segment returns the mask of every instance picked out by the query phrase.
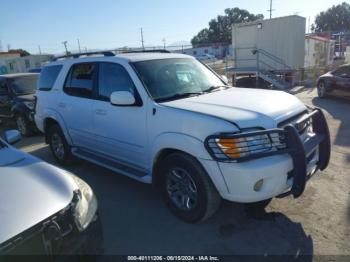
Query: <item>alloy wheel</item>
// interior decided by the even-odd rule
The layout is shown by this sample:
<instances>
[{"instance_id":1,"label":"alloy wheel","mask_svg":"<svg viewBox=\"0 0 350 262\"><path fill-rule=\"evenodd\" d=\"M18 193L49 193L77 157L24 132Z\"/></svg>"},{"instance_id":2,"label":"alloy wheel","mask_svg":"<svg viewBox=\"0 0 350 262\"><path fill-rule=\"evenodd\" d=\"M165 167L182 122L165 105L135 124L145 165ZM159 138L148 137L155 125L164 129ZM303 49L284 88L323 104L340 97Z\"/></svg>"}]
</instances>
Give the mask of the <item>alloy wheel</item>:
<instances>
[{"instance_id":1,"label":"alloy wheel","mask_svg":"<svg viewBox=\"0 0 350 262\"><path fill-rule=\"evenodd\" d=\"M63 159L65 155L65 151L64 146L62 139L60 135L56 133L55 132L52 136L51 141L51 146L54 153L57 158L61 160Z\"/></svg>"},{"instance_id":2,"label":"alloy wheel","mask_svg":"<svg viewBox=\"0 0 350 262\"><path fill-rule=\"evenodd\" d=\"M166 179L166 187L168 195L173 204L178 208L185 211L189 211L193 209L196 205L198 201L198 193L196 185L189 173L185 170L181 168L173 168L169 170Z\"/></svg>"}]
</instances>

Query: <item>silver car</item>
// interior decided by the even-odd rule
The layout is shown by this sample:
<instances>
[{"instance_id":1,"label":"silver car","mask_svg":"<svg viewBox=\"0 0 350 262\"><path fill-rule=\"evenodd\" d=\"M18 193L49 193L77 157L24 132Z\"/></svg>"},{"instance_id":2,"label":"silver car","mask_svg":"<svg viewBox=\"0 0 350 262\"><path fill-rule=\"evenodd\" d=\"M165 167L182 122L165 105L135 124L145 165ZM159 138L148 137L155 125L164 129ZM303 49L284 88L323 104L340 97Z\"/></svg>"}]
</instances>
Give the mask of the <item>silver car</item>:
<instances>
[{"instance_id":1,"label":"silver car","mask_svg":"<svg viewBox=\"0 0 350 262\"><path fill-rule=\"evenodd\" d=\"M62 254L101 254L102 232L98 212L98 205L94 193L88 184L79 178L66 171L51 165L31 155L18 150L9 145L21 140L20 132L14 130L5 132L5 139L0 141L0 255L37 254L57 255Z\"/></svg>"}]
</instances>

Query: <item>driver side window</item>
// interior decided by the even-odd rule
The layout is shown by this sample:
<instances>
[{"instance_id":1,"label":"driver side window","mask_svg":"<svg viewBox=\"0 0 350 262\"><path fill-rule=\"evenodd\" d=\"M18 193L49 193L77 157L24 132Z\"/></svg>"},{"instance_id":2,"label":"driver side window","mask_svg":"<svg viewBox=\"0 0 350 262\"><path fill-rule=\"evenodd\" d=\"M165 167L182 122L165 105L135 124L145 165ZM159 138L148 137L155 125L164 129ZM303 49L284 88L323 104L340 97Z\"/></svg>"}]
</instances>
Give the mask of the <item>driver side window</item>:
<instances>
[{"instance_id":1,"label":"driver side window","mask_svg":"<svg viewBox=\"0 0 350 262\"><path fill-rule=\"evenodd\" d=\"M120 91L128 91L135 95L135 87L133 82L129 74L123 66L115 63L100 63L99 67L98 86L98 96L105 100L109 100L110 96L113 92Z\"/></svg>"},{"instance_id":2,"label":"driver side window","mask_svg":"<svg viewBox=\"0 0 350 262\"><path fill-rule=\"evenodd\" d=\"M337 76L341 76L345 75L350 77L350 66L344 66L342 67L341 67L334 72L335 75Z\"/></svg>"}]
</instances>

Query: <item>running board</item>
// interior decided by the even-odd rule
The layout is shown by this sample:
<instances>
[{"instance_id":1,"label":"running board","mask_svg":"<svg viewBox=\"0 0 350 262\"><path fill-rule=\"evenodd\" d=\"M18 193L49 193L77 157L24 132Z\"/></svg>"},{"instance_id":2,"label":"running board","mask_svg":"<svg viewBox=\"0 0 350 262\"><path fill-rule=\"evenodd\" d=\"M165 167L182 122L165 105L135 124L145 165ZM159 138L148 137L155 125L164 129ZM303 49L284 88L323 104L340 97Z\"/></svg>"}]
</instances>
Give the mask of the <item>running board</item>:
<instances>
[{"instance_id":1,"label":"running board","mask_svg":"<svg viewBox=\"0 0 350 262\"><path fill-rule=\"evenodd\" d=\"M150 175L148 175L146 171L142 171L138 169L134 168L111 159L107 156L103 157L94 153L90 151L79 148L73 148L71 153L79 158L80 158L106 168L113 171L124 175L144 183L151 183L152 179Z\"/></svg>"}]
</instances>

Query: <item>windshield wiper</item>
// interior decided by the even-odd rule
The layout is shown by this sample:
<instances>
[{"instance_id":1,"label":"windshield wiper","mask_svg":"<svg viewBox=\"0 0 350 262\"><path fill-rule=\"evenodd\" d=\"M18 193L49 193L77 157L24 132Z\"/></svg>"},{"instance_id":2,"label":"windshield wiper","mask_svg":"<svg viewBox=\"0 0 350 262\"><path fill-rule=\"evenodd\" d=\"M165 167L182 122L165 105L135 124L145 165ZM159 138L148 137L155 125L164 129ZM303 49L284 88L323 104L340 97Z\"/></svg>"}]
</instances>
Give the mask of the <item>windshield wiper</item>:
<instances>
[{"instance_id":1,"label":"windshield wiper","mask_svg":"<svg viewBox=\"0 0 350 262\"><path fill-rule=\"evenodd\" d=\"M171 96L155 99L156 102L164 102L174 100L196 96L203 94L203 92L190 92L186 93L178 93Z\"/></svg>"},{"instance_id":2,"label":"windshield wiper","mask_svg":"<svg viewBox=\"0 0 350 262\"><path fill-rule=\"evenodd\" d=\"M213 91L218 91L222 89L222 88L226 89L230 88L230 86L220 85L218 86L212 86L209 88L203 91L203 93L209 93Z\"/></svg>"}]
</instances>

